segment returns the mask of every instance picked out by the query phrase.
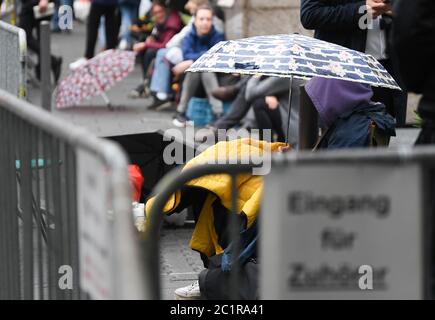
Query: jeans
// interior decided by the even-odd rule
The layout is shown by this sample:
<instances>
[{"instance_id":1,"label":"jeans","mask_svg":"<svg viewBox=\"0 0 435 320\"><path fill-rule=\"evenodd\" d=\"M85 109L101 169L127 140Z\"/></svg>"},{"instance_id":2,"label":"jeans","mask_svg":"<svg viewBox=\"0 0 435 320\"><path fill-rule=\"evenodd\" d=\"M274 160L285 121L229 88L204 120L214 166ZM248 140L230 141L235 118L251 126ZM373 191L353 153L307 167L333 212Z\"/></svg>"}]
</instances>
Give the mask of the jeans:
<instances>
[{"instance_id":1,"label":"jeans","mask_svg":"<svg viewBox=\"0 0 435 320\"><path fill-rule=\"evenodd\" d=\"M51 21L51 24L52 30L60 30L59 25L59 8L64 5L68 5L69 6L73 9L73 6L74 0L58 0L60 1L56 1L55 11Z\"/></svg>"},{"instance_id":2,"label":"jeans","mask_svg":"<svg viewBox=\"0 0 435 320\"><path fill-rule=\"evenodd\" d=\"M166 53L167 55L168 49L160 49L157 53L155 62L153 75L151 81L150 89L154 92L159 93L170 93L171 70L171 66L169 62L165 58Z\"/></svg>"},{"instance_id":3,"label":"jeans","mask_svg":"<svg viewBox=\"0 0 435 320\"><path fill-rule=\"evenodd\" d=\"M122 40L126 41L128 45L131 45L132 43L131 33L129 28L133 23L137 16L138 12L138 6L133 5L124 3L120 5L121 19L120 36L121 40Z\"/></svg>"}]
</instances>

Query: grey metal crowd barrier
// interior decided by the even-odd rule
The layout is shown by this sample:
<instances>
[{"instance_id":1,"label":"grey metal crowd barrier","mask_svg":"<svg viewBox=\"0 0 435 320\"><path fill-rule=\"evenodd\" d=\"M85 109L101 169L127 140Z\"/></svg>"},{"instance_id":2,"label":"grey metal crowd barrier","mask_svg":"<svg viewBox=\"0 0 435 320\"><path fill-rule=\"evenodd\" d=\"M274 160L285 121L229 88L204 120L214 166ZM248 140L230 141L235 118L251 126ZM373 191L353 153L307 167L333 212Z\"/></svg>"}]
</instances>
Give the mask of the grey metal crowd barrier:
<instances>
[{"instance_id":1,"label":"grey metal crowd barrier","mask_svg":"<svg viewBox=\"0 0 435 320\"><path fill-rule=\"evenodd\" d=\"M154 276L160 273L159 256L160 228L163 216L162 212L165 205L171 195L181 188L188 182L194 179L212 174L227 174L231 176L232 180L231 188L232 210L232 215L229 222L229 233L232 240L232 256L237 256L240 251L239 237L240 227L236 218L238 212L237 207L237 198L238 192L236 184L236 180L239 175L252 172L256 165L250 164L213 164L205 165L194 167L181 172L181 169L174 169L161 180L154 190L156 198L149 214L150 223L149 228L145 233L144 240L146 247L144 251L147 255L145 260L149 271L146 275L147 277L146 281L149 285L148 290L153 299L161 299L160 277ZM231 299L236 300L241 299L238 295L239 273L240 267L237 260L232 263L228 287Z\"/></svg>"},{"instance_id":2,"label":"grey metal crowd barrier","mask_svg":"<svg viewBox=\"0 0 435 320\"><path fill-rule=\"evenodd\" d=\"M138 238L135 233L132 216L131 187L128 176L126 156L118 145L95 137L85 130L73 126L28 103L0 89L0 299L146 299L146 284L142 281L144 272Z\"/></svg>"},{"instance_id":3,"label":"grey metal crowd barrier","mask_svg":"<svg viewBox=\"0 0 435 320\"><path fill-rule=\"evenodd\" d=\"M387 149L369 149L278 154L271 159L271 172L265 178L265 191L261 213L259 262L260 278L260 299L435 299L435 263L434 222L435 204L433 194L435 190L435 147L419 148L406 147L395 150ZM216 173L225 173L231 175L234 181L238 174L252 172L253 165L204 165L181 172L177 169L162 179L155 190L156 198L150 214L151 223L146 239L158 240L163 208L170 195L192 179ZM148 269L152 270L148 276L159 273L159 243L154 241L146 241L149 245ZM160 299L160 278L155 277L147 279L154 298ZM230 292L237 293L238 280L236 271L228 286ZM233 223L231 234L233 241L238 241L238 234ZM237 190L233 184L232 199L237 199Z\"/></svg>"},{"instance_id":4,"label":"grey metal crowd barrier","mask_svg":"<svg viewBox=\"0 0 435 320\"><path fill-rule=\"evenodd\" d=\"M17 16L16 15L17 10L16 1L14 0L7 0L3 1L4 11L0 12L0 20L3 21L7 22L13 25L16 25Z\"/></svg>"},{"instance_id":5,"label":"grey metal crowd barrier","mask_svg":"<svg viewBox=\"0 0 435 320\"><path fill-rule=\"evenodd\" d=\"M0 21L0 88L20 98L24 98L26 95L26 65L27 49L26 34L24 30L7 23Z\"/></svg>"}]
</instances>

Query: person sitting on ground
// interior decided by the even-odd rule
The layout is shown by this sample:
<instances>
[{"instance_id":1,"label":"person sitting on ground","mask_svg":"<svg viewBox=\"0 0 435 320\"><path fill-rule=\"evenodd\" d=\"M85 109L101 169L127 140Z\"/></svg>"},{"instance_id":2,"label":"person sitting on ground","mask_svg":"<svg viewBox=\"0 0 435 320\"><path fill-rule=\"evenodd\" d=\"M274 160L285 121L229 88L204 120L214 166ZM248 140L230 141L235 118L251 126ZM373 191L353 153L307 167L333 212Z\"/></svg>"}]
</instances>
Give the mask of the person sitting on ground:
<instances>
[{"instance_id":1,"label":"person sitting on ground","mask_svg":"<svg viewBox=\"0 0 435 320\"><path fill-rule=\"evenodd\" d=\"M235 100L232 102L228 112L221 118L217 120L214 124L207 126L207 130L198 131L194 138L198 142L203 142L207 140L211 137L217 139L219 129L226 130L239 126L253 105L256 105L257 116L261 117L259 129L274 129L279 136L280 141L287 135L288 106L289 80L276 77L266 77L250 76L241 79L242 84ZM299 117L299 87L302 81L294 79L292 86L293 93L292 97L292 101L289 138L288 141L293 147L297 147L298 143ZM264 110L259 111L262 108L257 100L262 99L264 103L267 96L277 96L279 101L279 111L282 124L282 130L279 130L278 122L276 117L273 121L274 125L269 122L270 117L264 118ZM268 122L266 123L262 119Z\"/></svg>"},{"instance_id":2,"label":"person sitting on ground","mask_svg":"<svg viewBox=\"0 0 435 320\"><path fill-rule=\"evenodd\" d=\"M193 24L193 15L200 6L209 4L209 0L189 0L184 8L192 15L192 18L188 24L176 35L167 43L166 48L159 50L157 54L152 78L150 88L152 93L155 98L155 102L154 106L157 106L171 99L170 94L171 90L170 85L172 73L171 72L172 67L183 61L182 43L184 38L191 32ZM213 24L217 31L223 33L224 25L223 20L214 15Z\"/></svg>"},{"instance_id":3,"label":"person sitting on ground","mask_svg":"<svg viewBox=\"0 0 435 320\"><path fill-rule=\"evenodd\" d=\"M216 30L213 24L214 11L210 5L205 5L198 8L194 16L194 24L190 33L184 38L182 46L184 61L176 65L173 69L174 74L178 76L182 75L193 63L212 47L219 42L224 40L224 35ZM184 127L188 120L185 114L187 110L187 105L189 101L193 96L199 85L202 82L213 110L212 110L216 119L220 118L223 113L223 102L213 97L211 93L213 89L218 88L218 80L215 73L188 73L184 78L180 102L173 120L173 124L178 127Z\"/></svg>"},{"instance_id":4,"label":"person sitting on ground","mask_svg":"<svg viewBox=\"0 0 435 320\"><path fill-rule=\"evenodd\" d=\"M169 11L163 2L155 1L152 6L152 15L156 24L150 36L143 42L138 43L134 45L133 50L140 55L141 59L143 78L144 81L128 95L132 98L136 98L143 97L145 93L145 89L148 72L149 67L155 58L158 50L164 48L170 39L182 29L182 22L179 14L175 11Z\"/></svg>"}]
</instances>

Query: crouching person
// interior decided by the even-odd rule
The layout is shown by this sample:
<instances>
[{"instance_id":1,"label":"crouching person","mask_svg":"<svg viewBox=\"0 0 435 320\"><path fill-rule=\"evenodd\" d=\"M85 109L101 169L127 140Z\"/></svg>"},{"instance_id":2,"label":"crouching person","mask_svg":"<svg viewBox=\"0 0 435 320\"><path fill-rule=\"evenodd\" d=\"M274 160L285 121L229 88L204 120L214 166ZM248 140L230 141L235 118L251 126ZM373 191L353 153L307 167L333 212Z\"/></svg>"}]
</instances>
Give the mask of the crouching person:
<instances>
[{"instance_id":1,"label":"crouching person","mask_svg":"<svg viewBox=\"0 0 435 320\"><path fill-rule=\"evenodd\" d=\"M388 113L384 104L372 100L373 92L370 86L365 84L336 79L329 79L320 77L316 77L307 82L305 86L305 91L319 115L320 126L325 132L317 145L316 149L328 149L359 148L380 146L387 146L391 136L395 136L395 119Z\"/></svg>"}]
</instances>

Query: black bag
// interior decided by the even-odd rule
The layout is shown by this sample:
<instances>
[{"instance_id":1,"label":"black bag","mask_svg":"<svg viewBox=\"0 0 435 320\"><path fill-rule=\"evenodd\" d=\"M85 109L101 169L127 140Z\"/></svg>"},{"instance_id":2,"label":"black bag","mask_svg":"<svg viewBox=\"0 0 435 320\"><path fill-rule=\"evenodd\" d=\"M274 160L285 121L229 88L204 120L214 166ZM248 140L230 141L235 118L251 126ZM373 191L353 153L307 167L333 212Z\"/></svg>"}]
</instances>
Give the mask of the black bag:
<instances>
[{"instance_id":1,"label":"black bag","mask_svg":"<svg viewBox=\"0 0 435 320\"><path fill-rule=\"evenodd\" d=\"M203 270L199 275L199 285L202 298L209 300L226 300L230 299L229 285L230 277L230 272L224 272L221 267L222 259L222 254L211 257L209 260L209 264L208 269ZM258 300L258 261L254 258L250 258L245 264L240 266L239 285L239 298L242 300Z\"/></svg>"}]
</instances>

